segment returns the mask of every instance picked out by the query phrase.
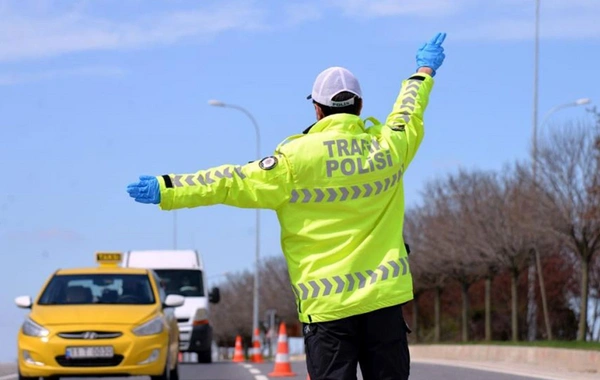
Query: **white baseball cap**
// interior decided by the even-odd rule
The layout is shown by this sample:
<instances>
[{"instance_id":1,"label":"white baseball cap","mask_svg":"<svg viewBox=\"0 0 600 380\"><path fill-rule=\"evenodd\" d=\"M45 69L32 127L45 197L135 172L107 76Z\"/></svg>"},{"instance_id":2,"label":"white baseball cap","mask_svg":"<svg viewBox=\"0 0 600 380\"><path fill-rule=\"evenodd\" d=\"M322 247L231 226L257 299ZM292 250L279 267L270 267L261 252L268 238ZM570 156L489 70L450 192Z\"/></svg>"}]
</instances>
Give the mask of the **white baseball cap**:
<instances>
[{"instance_id":1,"label":"white baseball cap","mask_svg":"<svg viewBox=\"0 0 600 380\"><path fill-rule=\"evenodd\" d=\"M358 81L354 75L348 70L342 67L330 67L319 74L314 82L312 92L307 98L312 100L322 105L330 107L346 107L355 104L355 97L348 100L340 101L334 101L331 99L342 92L349 92L355 94L358 98L362 98L362 92Z\"/></svg>"}]
</instances>

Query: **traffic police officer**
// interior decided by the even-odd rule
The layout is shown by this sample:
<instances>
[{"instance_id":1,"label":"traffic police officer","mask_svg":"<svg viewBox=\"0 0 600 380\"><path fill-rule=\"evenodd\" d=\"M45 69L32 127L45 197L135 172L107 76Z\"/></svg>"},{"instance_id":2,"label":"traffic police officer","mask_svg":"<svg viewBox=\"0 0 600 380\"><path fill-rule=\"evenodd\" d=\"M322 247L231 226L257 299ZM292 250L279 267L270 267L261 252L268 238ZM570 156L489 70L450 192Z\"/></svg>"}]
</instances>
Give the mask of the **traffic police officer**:
<instances>
[{"instance_id":1,"label":"traffic police officer","mask_svg":"<svg viewBox=\"0 0 600 380\"><path fill-rule=\"evenodd\" d=\"M433 78L445 57L442 44L447 34L439 33L417 51L417 72L405 80L391 112L383 124L374 118L361 119L362 95L359 83L349 70L334 66L320 73L314 83L311 95L318 121L300 134L289 137L277 147L273 155L244 165L224 165L188 174L167 174L159 176L141 176L139 181L128 186L129 195L140 203L158 204L162 211L220 204L246 208L262 208L276 211L281 228L281 242L296 300L298 316L303 325L308 371L311 379L355 379L358 363L365 379L408 379L410 362L407 342L407 328L403 318L401 305L413 299L412 279L403 238L404 202L403 175L416 154L424 135L423 117L434 82Z\"/></svg>"}]
</instances>

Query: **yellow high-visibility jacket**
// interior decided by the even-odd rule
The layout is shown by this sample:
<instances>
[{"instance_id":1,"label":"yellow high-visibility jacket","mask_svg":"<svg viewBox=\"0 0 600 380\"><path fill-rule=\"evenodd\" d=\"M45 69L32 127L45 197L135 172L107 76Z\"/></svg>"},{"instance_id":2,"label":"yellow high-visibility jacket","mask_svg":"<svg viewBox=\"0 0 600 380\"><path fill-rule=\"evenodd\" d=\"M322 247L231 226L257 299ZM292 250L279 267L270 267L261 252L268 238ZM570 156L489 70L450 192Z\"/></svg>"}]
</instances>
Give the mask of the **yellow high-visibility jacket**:
<instances>
[{"instance_id":1,"label":"yellow high-visibility jacket","mask_svg":"<svg viewBox=\"0 0 600 380\"><path fill-rule=\"evenodd\" d=\"M300 321L308 323L335 320L407 302L413 298L412 279L402 234L405 207L404 202L403 175L415 154L424 136L423 117L434 81L427 73L416 73L405 80L391 112L383 124L372 118L366 119L375 124L367 128L359 116L338 114L323 118L302 134L291 136L278 146L273 155L245 165L224 165L188 174L173 174L158 176L161 195L160 209L167 210L221 204L247 208L275 209L281 226L281 242L296 299Z\"/></svg>"}]
</instances>

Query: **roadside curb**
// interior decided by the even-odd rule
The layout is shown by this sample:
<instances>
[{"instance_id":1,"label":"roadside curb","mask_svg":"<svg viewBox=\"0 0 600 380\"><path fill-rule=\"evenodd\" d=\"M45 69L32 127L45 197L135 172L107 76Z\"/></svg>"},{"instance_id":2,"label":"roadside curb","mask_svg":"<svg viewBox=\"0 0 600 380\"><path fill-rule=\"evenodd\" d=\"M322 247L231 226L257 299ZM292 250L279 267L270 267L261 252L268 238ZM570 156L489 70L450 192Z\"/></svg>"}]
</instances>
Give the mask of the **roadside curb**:
<instances>
[{"instance_id":1,"label":"roadside curb","mask_svg":"<svg viewBox=\"0 0 600 380\"><path fill-rule=\"evenodd\" d=\"M566 349L539 347L512 347L489 345L422 345L409 345L410 354L415 360L424 359L434 359L475 362L512 363L531 365L546 369L567 370L577 372L584 372L590 374L600 373L600 351L595 351L575 349Z\"/></svg>"},{"instance_id":2,"label":"roadside curb","mask_svg":"<svg viewBox=\"0 0 600 380\"><path fill-rule=\"evenodd\" d=\"M303 354L301 355L292 355L289 357L291 362L299 362L304 361L306 360L306 356Z\"/></svg>"}]
</instances>

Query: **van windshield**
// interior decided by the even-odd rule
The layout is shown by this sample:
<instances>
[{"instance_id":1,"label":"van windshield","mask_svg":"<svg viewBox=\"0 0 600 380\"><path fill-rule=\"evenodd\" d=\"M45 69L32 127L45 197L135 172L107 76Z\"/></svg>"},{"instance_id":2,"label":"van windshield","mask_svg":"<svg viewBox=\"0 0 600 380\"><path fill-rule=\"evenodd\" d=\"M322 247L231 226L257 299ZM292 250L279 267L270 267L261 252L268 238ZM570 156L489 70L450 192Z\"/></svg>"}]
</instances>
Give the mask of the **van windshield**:
<instances>
[{"instance_id":1,"label":"van windshield","mask_svg":"<svg viewBox=\"0 0 600 380\"><path fill-rule=\"evenodd\" d=\"M204 296L204 289L203 284L202 271L196 269L194 270L172 269L154 269L154 270L162 280L167 295L173 294L180 295L187 297L200 297Z\"/></svg>"}]
</instances>

